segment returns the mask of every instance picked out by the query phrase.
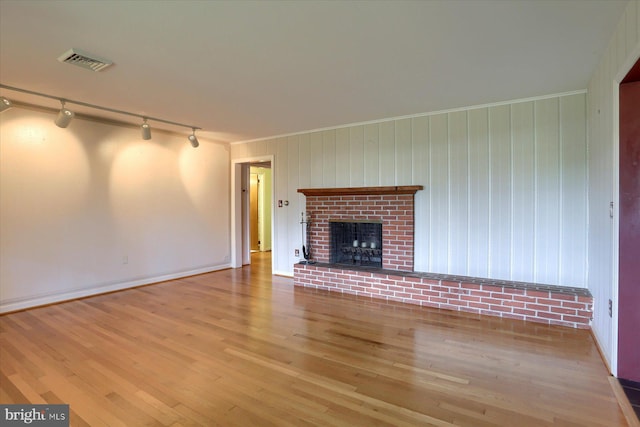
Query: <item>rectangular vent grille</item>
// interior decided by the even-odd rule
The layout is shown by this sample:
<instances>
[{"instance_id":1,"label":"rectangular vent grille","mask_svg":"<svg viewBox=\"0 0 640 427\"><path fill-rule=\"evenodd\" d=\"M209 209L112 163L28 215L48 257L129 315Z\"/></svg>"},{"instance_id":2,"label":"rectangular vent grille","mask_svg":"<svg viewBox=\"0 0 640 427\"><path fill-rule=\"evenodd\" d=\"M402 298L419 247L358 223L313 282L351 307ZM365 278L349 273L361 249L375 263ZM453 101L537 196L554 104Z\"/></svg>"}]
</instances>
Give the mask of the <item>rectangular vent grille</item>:
<instances>
[{"instance_id":1,"label":"rectangular vent grille","mask_svg":"<svg viewBox=\"0 0 640 427\"><path fill-rule=\"evenodd\" d=\"M74 65L97 72L103 70L113 64L113 62L86 53L74 48L67 51L58 57L58 61Z\"/></svg>"}]
</instances>

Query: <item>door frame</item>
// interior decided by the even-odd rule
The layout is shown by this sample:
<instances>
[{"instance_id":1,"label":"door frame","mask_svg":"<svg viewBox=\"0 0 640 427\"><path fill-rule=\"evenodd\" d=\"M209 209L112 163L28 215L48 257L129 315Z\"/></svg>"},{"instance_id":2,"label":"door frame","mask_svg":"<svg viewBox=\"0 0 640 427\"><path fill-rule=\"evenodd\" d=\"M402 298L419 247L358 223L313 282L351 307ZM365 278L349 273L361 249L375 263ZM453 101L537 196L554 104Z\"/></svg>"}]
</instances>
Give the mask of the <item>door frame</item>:
<instances>
[{"instance_id":1,"label":"door frame","mask_svg":"<svg viewBox=\"0 0 640 427\"><path fill-rule=\"evenodd\" d=\"M275 251L277 237L273 232L276 214L274 203L274 192L276 176L275 171L275 162L274 155L265 155L262 156L232 159L231 164L231 251L230 267L234 268L241 268L242 266L250 263L249 224L248 220L249 198L249 189L244 187L249 185L250 164L255 163L270 162L272 171L271 188L271 192L272 196L270 202L271 206L272 254L272 270L277 255Z\"/></svg>"},{"instance_id":2,"label":"door frame","mask_svg":"<svg viewBox=\"0 0 640 427\"><path fill-rule=\"evenodd\" d=\"M619 193L620 189L620 167L619 163L620 143L620 101L619 96L621 83L637 61L640 59L640 45L639 43L621 68L621 71L617 73L612 83L613 88L613 179L612 200L614 208L614 212L612 228L612 276L611 280L612 292L612 305L611 354L610 367L612 376L618 377L618 351L619 315L618 311L619 297L619 245L620 211L619 207L620 201Z\"/></svg>"}]
</instances>

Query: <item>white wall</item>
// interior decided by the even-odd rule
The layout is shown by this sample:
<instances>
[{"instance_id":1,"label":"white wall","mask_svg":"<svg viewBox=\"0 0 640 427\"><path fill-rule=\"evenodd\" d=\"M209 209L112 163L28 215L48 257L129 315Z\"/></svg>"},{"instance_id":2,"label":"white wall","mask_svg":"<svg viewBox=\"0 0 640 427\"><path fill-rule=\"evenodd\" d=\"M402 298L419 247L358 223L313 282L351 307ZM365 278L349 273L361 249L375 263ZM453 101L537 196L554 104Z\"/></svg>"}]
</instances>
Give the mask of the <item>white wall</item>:
<instances>
[{"instance_id":1,"label":"white wall","mask_svg":"<svg viewBox=\"0 0 640 427\"><path fill-rule=\"evenodd\" d=\"M229 148L203 139L198 149L193 149L185 137L154 130L152 141L142 141L138 129L119 127L76 118L66 130L53 125L54 114L12 107L0 116L0 310L5 311L222 268L229 264Z\"/></svg>"},{"instance_id":2,"label":"white wall","mask_svg":"<svg viewBox=\"0 0 640 427\"><path fill-rule=\"evenodd\" d=\"M416 270L582 287L586 287L587 255L587 183L586 96L583 92L508 103L371 123L232 145L231 159L275 155L274 179L275 199L290 200L290 206L275 209L274 266L278 273L291 275L295 261L294 250L301 245L300 213L304 210L305 197L295 191L299 188L319 187L376 186L420 184L426 188L416 194Z\"/></svg>"},{"instance_id":3,"label":"white wall","mask_svg":"<svg viewBox=\"0 0 640 427\"><path fill-rule=\"evenodd\" d=\"M617 301L617 240L613 239L617 231L617 207L613 220L609 214L609 204L614 201L617 206L618 141L617 88L620 81L635 62L640 54L640 1L634 0L629 3L589 84L588 92L589 152L589 244L588 287L595 298L594 317L592 329L605 356L615 374L616 369L615 362L616 325L608 313L608 300ZM617 304L614 303L614 319L616 315Z\"/></svg>"}]
</instances>

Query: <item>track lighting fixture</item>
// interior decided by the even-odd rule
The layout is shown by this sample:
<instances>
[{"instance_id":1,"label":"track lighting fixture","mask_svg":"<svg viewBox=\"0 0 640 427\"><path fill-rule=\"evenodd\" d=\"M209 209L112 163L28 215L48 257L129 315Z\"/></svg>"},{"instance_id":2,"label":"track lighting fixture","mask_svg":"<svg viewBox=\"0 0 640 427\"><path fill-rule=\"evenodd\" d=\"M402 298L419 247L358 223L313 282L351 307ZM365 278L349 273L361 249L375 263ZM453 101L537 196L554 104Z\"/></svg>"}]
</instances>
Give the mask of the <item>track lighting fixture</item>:
<instances>
[{"instance_id":1,"label":"track lighting fixture","mask_svg":"<svg viewBox=\"0 0 640 427\"><path fill-rule=\"evenodd\" d=\"M187 137L194 148L199 147L199 142L194 132L202 128L154 117L145 116L135 113L100 106L83 102L66 99L51 95L10 86L0 84L0 88L29 94L51 99L58 100L62 106L55 120L55 124L59 127L66 128L70 123L76 114L65 107L65 103L75 104L85 107L106 111L113 113L141 118L143 122L141 126L142 139L147 140L151 140L151 130L150 126L147 122L147 120L164 123L172 126L187 127L192 129L192 134ZM12 107L12 102L3 96L0 99L0 111L4 111ZM133 124L130 123L122 123L129 127ZM115 122L110 120L107 122L112 124Z\"/></svg>"},{"instance_id":2,"label":"track lighting fixture","mask_svg":"<svg viewBox=\"0 0 640 427\"><path fill-rule=\"evenodd\" d=\"M0 98L0 112L2 112L12 107L12 102L8 99L3 96L1 97Z\"/></svg>"},{"instance_id":3,"label":"track lighting fixture","mask_svg":"<svg viewBox=\"0 0 640 427\"><path fill-rule=\"evenodd\" d=\"M143 124L141 125L142 139L145 140L150 140L151 138L151 130L150 126L147 122L147 118L143 118Z\"/></svg>"},{"instance_id":4,"label":"track lighting fixture","mask_svg":"<svg viewBox=\"0 0 640 427\"><path fill-rule=\"evenodd\" d=\"M199 142L195 134L195 132L196 128L192 128L192 134L188 136L188 138L193 148L197 148L199 146Z\"/></svg>"},{"instance_id":5,"label":"track lighting fixture","mask_svg":"<svg viewBox=\"0 0 640 427\"><path fill-rule=\"evenodd\" d=\"M61 108L55 120L56 125L61 128L67 128L74 116L76 115L71 111L65 107L65 101L61 100Z\"/></svg>"}]
</instances>

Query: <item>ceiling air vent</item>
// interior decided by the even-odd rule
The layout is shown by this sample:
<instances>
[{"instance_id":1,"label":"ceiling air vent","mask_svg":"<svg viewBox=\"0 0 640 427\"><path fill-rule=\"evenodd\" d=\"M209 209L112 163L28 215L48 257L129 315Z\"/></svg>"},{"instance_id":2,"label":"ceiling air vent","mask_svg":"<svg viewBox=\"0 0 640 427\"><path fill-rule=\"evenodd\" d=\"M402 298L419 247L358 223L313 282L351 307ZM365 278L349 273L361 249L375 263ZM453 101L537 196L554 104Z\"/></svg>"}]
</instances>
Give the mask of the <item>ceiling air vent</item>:
<instances>
[{"instance_id":1,"label":"ceiling air vent","mask_svg":"<svg viewBox=\"0 0 640 427\"><path fill-rule=\"evenodd\" d=\"M98 72L103 70L113 64L113 62L87 53L74 48L72 48L58 57L58 61L78 66Z\"/></svg>"}]
</instances>

